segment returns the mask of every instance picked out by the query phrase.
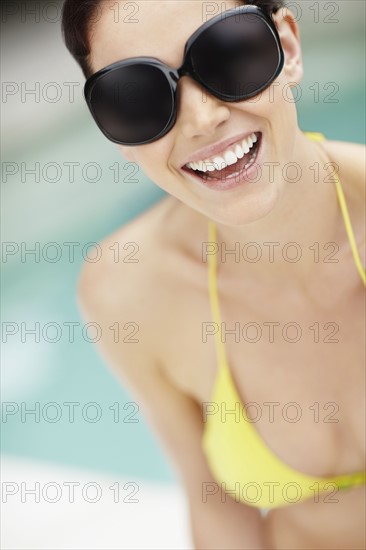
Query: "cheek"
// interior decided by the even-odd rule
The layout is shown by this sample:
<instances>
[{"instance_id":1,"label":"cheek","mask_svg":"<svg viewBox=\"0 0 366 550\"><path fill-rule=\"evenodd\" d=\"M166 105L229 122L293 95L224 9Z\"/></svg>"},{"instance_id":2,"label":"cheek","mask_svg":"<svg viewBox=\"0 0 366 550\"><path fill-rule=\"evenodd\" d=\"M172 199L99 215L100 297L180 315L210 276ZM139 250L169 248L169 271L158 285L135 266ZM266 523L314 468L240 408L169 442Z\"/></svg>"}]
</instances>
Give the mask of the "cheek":
<instances>
[{"instance_id":1,"label":"cheek","mask_svg":"<svg viewBox=\"0 0 366 550\"><path fill-rule=\"evenodd\" d=\"M282 111L284 109L282 93L281 92L284 82L276 81L269 87L250 99L231 105L236 106L231 110L233 115L235 111L239 111L253 117L253 121L257 119L262 119L262 122L273 120L279 115L278 111Z\"/></svg>"},{"instance_id":2,"label":"cheek","mask_svg":"<svg viewBox=\"0 0 366 550\"><path fill-rule=\"evenodd\" d=\"M166 165L167 153L166 148L160 142L134 147L126 147L121 145L117 145L117 149L126 161L136 164L149 176L153 173L161 173Z\"/></svg>"},{"instance_id":3,"label":"cheek","mask_svg":"<svg viewBox=\"0 0 366 550\"><path fill-rule=\"evenodd\" d=\"M283 77L278 79L269 87L260 94L252 99L253 103L251 109L253 114L266 120L272 126L292 125L297 117L297 109L296 104L298 97L298 90L296 85L293 93L292 88L286 78Z\"/></svg>"},{"instance_id":4,"label":"cheek","mask_svg":"<svg viewBox=\"0 0 366 550\"><path fill-rule=\"evenodd\" d=\"M153 176L156 175L164 178L164 174L167 174L169 170L169 155L173 148L173 144L168 140L168 136L164 136L163 138L153 143L142 146L139 149L136 153L136 161L147 175L153 179Z\"/></svg>"},{"instance_id":5,"label":"cheek","mask_svg":"<svg viewBox=\"0 0 366 550\"><path fill-rule=\"evenodd\" d=\"M118 146L119 152L126 161L134 164L138 169L136 176L140 179L147 178L167 193L171 193L174 188L174 179L172 176L172 172L169 168L169 149L158 142L154 143L132 148L127 148L123 146Z\"/></svg>"},{"instance_id":6,"label":"cheek","mask_svg":"<svg viewBox=\"0 0 366 550\"><path fill-rule=\"evenodd\" d=\"M127 161L132 162L136 162L136 159L135 148L131 147L128 147L116 144L117 148L120 153Z\"/></svg>"}]
</instances>

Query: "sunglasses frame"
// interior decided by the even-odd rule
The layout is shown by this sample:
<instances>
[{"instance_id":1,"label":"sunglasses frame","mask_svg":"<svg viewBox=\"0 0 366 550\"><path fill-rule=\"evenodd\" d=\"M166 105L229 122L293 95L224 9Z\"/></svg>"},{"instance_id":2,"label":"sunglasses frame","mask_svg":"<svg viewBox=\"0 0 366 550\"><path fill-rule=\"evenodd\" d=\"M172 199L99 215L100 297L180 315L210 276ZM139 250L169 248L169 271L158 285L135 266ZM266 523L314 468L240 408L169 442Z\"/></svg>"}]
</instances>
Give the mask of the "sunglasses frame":
<instances>
[{"instance_id":1,"label":"sunglasses frame","mask_svg":"<svg viewBox=\"0 0 366 550\"><path fill-rule=\"evenodd\" d=\"M136 146L151 143L161 138L169 132L175 124L177 116L177 91L179 79L183 76L189 76L215 97L226 102L237 102L254 97L269 86L281 72L284 64L284 54L277 29L270 15L266 14L259 6L251 5L243 5L225 11L199 26L186 42L184 50L183 63L179 68L172 68L154 57L142 56L133 57L112 63L96 72L87 79L84 86L84 97L91 113L97 125L102 132L110 141L126 146ZM278 51L278 65L272 76L258 89L241 96L230 96L213 89L196 74L192 64L191 55L191 49L200 35L212 26L226 18L243 14L251 14L263 20L274 36ZM165 127L155 136L147 140L133 143L116 140L99 122L93 107L92 95L94 87L100 78L119 68L139 64L143 64L159 68L169 83L172 103L172 113Z\"/></svg>"}]
</instances>

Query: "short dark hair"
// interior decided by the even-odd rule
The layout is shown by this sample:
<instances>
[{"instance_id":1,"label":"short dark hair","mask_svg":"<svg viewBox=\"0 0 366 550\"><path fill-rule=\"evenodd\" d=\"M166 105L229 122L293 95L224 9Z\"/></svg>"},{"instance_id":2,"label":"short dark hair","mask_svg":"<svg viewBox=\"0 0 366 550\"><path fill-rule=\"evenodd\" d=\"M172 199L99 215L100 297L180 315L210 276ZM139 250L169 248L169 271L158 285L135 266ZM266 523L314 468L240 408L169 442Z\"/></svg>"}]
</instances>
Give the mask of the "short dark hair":
<instances>
[{"instance_id":1,"label":"short dark hair","mask_svg":"<svg viewBox=\"0 0 366 550\"><path fill-rule=\"evenodd\" d=\"M90 32L92 27L93 19L96 15L97 11L102 0L65 0L62 12L62 32L66 46L71 54L81 67L81 68L86 79L93 73L90 63L89 58L91 50L90 45ZM259 6L268 14L274 13L284 6L285 0L248 0L242 4L250 4Z\"/></svg>"}]
</instances>

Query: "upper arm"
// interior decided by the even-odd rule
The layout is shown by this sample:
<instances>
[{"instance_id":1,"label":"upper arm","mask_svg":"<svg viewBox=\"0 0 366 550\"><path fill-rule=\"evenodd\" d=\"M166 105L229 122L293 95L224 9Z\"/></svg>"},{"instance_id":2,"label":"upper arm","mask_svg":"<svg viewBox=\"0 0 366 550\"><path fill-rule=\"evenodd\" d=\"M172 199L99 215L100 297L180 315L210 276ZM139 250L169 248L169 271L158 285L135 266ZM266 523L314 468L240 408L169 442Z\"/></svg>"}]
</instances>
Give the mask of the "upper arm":
<instances>
[{"instance_id":1,"label":"upper arm","mask_svg":"<svg viewBox=\"0 0 366 550\"><path fill-rule=\"evenodd\" d=\"M140 281L147 281L123 265L118 267L108 261L97 264L85 264L80 275L78 286L78 302L84 320L97 322L100 326L102 335L97 345L101 354L125 387L137 402L144 416L159 439L186 491L190 506L192 533L196 544L209 548L263 548L264 526L259 510L234 501L231 497L225 495L211 474L201 445L203 430L201 407L194 399L177 388L167 377L155 356L153 343L154 333L160 328L146 316L145 304L153 308L158 304L148 302L157 298L155 293ZM115 332L109 328L117 322L124 323L129 320L140 322L141 334L137 334L137 342L115 341ZM205 501L202 496L206 482L214 485L214 493Z\"/></svg>"},{"instance_id":2,"label":"upper arm","mask_svg":"<svg viewBox=\"0 0 366 550\"><path fill-rule=\"evenodd\" d=\"M118 265L111 261L107 256L108 242L101 243L102 255L105 259L97 263L84 264L79 277L77 292L79 308L86 322L96 322L100 327L101 338L96 344L100 353L108 365L137 402L144 416L160 440L189 493L201 495L202 482L212 480L201 446L202 433L201 408L193 398L176 388L165 374L154 354L154 335L159 329L149 310L155 307L152 291L146 288L147 273L140 284L140 266L124 264ZM117 327L120 335L116 339Z\"/></svg>"}]
</instances>

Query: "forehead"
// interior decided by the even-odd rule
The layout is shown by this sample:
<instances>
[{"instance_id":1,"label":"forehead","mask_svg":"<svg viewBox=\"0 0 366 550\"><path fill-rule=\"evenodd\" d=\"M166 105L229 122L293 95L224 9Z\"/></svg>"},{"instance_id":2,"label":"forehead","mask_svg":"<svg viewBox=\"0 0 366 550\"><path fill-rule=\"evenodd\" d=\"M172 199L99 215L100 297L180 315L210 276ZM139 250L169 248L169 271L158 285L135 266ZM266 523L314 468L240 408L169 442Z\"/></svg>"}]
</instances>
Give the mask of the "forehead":
<instances>
[{"instance_id":1,"label":"forehead","mask_svg":"<svg viewBox=\"0 0 366 550\"><path fill-rule=\"evenodd\" d=\"M90 61L94 72L114 62L136 56L148 56L155 57L173 67L179 67L183 60L183 52L185 43L200 25L219 14L227 10L245 3L240 1L219 1L179 0L107 1L101 0L90 35L90 42L91 50Z\"/></svg>"}]
</instances>

